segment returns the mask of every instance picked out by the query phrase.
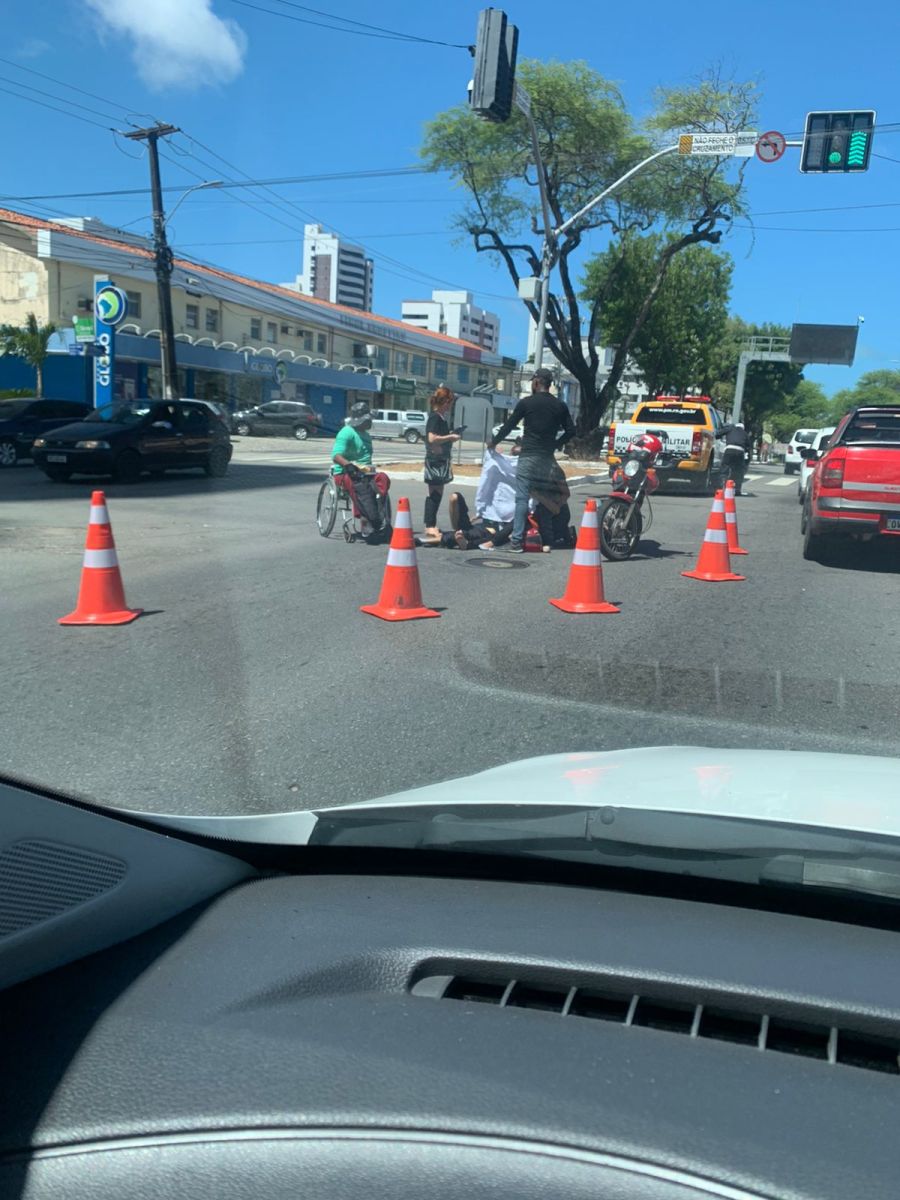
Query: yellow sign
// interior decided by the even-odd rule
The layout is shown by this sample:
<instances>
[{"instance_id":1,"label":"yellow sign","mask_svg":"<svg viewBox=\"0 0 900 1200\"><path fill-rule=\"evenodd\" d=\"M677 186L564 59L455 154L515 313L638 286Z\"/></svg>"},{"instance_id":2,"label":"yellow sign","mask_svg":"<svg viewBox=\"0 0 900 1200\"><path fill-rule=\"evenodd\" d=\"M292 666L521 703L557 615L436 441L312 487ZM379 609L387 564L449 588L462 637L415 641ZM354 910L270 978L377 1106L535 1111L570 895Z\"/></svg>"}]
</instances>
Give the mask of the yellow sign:
<instances>
[{"instance_id":1,"label":"yellow sign","mask_svg":"<svg viewBox=\"0 0 900 1200\"><path fill-rule=\"evenodd\" d=\"M691 154L693 143L693 135L689 134L683 134L679 136L678 149L679 154L688 155L686 154Z\"/></svg>"}]
</instances>

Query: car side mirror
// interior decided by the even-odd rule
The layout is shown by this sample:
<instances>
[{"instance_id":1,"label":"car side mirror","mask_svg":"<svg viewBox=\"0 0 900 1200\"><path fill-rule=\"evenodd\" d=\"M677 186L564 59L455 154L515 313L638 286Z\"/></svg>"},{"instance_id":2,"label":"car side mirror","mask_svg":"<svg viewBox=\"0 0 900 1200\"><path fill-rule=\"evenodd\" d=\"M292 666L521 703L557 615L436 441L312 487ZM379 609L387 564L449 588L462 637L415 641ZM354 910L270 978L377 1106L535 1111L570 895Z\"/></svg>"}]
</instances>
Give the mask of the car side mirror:
<instances>
[{"instance_id":1,"label":"car side mirror","mask_svg":"<svg viewBox=\"0 0 900 1200\"><path fill-rule=\"evenodd\" d=\"M818 457L818 451L810 447L800 447L800 456L807 461L815 461Z\"/></svg>"}]
</instances>

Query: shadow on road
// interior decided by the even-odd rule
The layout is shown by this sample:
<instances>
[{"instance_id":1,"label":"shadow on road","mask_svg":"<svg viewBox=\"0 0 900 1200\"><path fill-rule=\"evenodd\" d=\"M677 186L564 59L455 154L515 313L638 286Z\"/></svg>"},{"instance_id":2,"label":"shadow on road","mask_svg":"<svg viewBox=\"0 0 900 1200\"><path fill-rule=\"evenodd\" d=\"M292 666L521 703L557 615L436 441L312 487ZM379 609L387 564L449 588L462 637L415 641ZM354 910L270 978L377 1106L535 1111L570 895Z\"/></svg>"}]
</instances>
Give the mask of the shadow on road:
<instances>
[{"instance_id":1,"label":"shadow on road","mask_svg":"<svg viewBox=\"0 0 900 1200\"><path fill-rule=\"evenodd\" d=\"M834 548L829 556L818 565L827 570L893 574L900 575L900 545L876 541L869 544L853 544Z\"/></svg>"}]
</instances>

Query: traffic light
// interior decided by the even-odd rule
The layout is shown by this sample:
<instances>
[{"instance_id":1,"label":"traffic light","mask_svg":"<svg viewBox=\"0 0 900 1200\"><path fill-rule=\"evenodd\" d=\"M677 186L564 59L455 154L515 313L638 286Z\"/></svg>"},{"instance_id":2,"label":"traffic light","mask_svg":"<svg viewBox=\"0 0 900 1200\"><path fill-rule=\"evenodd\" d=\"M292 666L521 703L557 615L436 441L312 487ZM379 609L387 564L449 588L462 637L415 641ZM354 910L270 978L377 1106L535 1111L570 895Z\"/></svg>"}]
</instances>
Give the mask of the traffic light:
<instances>
[{"instance_id":1,"label":"traffic light","mask_svg":"<svg viewBox=\"0 0 900 1200\"><path fill-rule=\"evenodd\" d=\"M811 112L807 116L801 155L800 170L805 173L856 172L868 170L876 115L874 110L855 111Z\"/></svg>"},{"instance_id":2,"label":"traffic light","mask_svg":"<svg viewBox=\"0 0 900 1200\"><path fill-rule=\"evenodd\" d=\"M514 99L518 28L507 22L506 13L488 7L480 12L475 50L475 65L470 100L471 107L478 115L495 122L504 122L509 119Z\"/></svg>"}]
</instances>

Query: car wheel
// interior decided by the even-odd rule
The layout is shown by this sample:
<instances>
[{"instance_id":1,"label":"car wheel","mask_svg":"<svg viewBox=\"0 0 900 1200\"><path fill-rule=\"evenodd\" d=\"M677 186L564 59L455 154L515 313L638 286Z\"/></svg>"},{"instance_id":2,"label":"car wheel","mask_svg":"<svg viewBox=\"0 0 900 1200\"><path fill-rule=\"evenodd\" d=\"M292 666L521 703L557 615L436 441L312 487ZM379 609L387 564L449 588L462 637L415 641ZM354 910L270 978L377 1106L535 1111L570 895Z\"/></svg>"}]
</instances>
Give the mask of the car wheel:
<instances>
[{"instance_id":1,"label":"car wheel","mask_svg":"<svg viewBox=\"0 0 900 1200\"><path fill-rule=\"evenodd\" d=\"M235 433L240 436L250 436L252 432L251 426L246 422L242 421L235 424Z\"/></svg>"},{"instance_id":2,"label":"car wheel","mask_svg":"<svg viewBox=\"0 0 900 1200\"><path fill-rule=\"evenodd\" d=\"M712 495L716 487L716 478L713 467L709 466L701 478L697 493L698 495L707 496Z\"/></svg>"},{"instance_id":3,"label":"car wheel","mask_svg":"<svg viewBox=\"0 0 900 1200\"><path fill-rule=\"evenodd\" d=\"M808 561L824 564L832 558L833 541L813 531L813 523L807 512L804 529L803 552L803 558Z\"/></svg>"},{"instance_id":4,"label":"car wheel","mask_svg":"<svg viewBox=\"0 0 900 1200\"><path fill-rule=\"evenodd\" d=\"M404 436L407 443L413 445L420 441L420 436L417 430L413 429L408 429Z\"/></svg>"},{"instance_id":5,"label":"car wheel","mask_svg":"<svg viewBox=\"0 0 900 1200\"><path fill-rule=\"evenodd\" d=\"M309 430L307 426L303 425L297 425L293 432L295 439L300 441L307 440L309 436Z\"/></svg>"},{"instance_id":6,"label":"car wheel","mask_svg":"<svg viewBox=\"0 0 900 1200\"><path fill-rule=\"evenodd\" d=\"M795 473L795 468L793 464L784 463L784 475L790 475Z\"/></svg>"},{"instance_id":7,"label":"car wheel","mask_svg":"<svg viewBox=\"0 0 900 1200\"><path fill-rule=\"evenodd\" d=\"M11 467L15 466L18 460L18 451L14 442L10 440L2 440L0 443L0 467Z\"/></svg>"},{"instance_id":8,"label":"car wheel","mask_svg":"<svg viewBox=\"0 0 900 1200\"><path fill-rule=\"evenodd\" d=\"M54 482L67 482L71 477L72 472L70 468L57 466L48 466L44 468L44 472L48 479Z\"/></svg>"},{"instance_id":9,"label":"car wheel","mask_svg":"<svg viewBox=\"0 0 900 1200\"><path fill-rule=\"evenodd\" d=\"M229 463L229 457L227 449L223 446L216 446L211 450L204 467L205 472L209 477L218 478L225 476Z\"/></svg>"},{"instance_id":10,"label":"car wheel","mask_svg":"<svg viewBox=\"0 0 900 1200\"><path fill-rule=\"evenodd\" d=\"M138 480L142 471L142 464L139 454L133 450L125 450L119 456L115 464L115 477L119 482L128 483Z\"/></svg>"}]
</instances>

